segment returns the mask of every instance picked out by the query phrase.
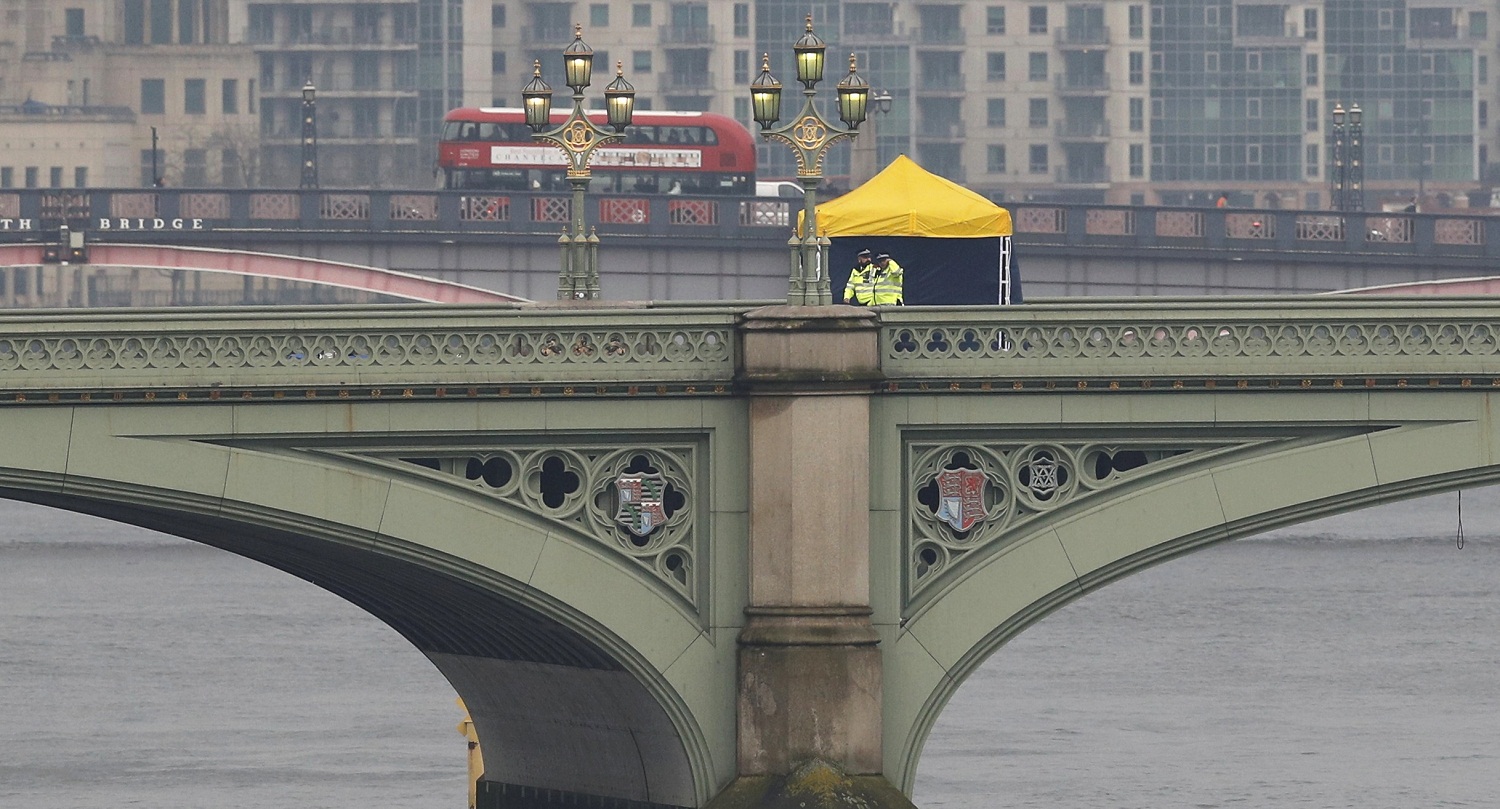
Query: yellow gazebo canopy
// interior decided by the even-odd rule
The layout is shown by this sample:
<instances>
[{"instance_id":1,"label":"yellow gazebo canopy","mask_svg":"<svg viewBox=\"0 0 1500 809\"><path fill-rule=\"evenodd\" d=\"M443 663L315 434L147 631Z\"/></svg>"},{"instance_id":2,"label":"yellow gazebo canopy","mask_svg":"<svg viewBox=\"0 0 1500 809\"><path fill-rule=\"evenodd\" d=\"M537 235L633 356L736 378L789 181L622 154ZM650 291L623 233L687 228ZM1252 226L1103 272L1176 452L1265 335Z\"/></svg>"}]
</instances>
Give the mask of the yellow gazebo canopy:
<instances>
[{"instance_id":1,"label":"yellow gazebo canopy","mask_svg":"<svg viewBox=\"0 0 1500 809\"><path fill-rule=\"evenodd\" d=\"M819 205L817 209L818 225L822 235L831 238L850 236L904 236L966 238L992 238L1012 235L1013 229L1010 213L977 193L925 170L902 154L870 180L845 195Z\"/></svg>"}]
</instances>

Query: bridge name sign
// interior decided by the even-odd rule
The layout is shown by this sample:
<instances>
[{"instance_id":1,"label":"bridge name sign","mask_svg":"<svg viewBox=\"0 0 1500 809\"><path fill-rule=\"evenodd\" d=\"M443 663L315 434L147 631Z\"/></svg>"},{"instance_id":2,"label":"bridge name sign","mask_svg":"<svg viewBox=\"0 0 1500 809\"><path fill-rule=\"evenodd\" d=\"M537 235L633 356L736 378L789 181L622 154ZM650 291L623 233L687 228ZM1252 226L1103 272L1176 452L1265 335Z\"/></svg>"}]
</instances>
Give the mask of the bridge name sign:
<instances>
[{"instance_id":1,"label":"bridge name sign","mask_svg":"<svg viewBox=\"0 0 1500 809\"><path fill-rule=\"evenodd\" d=\"M31 218L0 218L0 231L29 231L35 229L35 220Z\"/></svg>"},{"instance_id":2,"label":"bridge name sign","mask_svg":"<svg viewBox=\"0 0 1500 809\"><path fill-rule=\"evenodd\" d=\"M203 218L110 218L102 217L97 220L97 230L115 230L200 231L209 229Z\"/></svg>"}]
</instances>

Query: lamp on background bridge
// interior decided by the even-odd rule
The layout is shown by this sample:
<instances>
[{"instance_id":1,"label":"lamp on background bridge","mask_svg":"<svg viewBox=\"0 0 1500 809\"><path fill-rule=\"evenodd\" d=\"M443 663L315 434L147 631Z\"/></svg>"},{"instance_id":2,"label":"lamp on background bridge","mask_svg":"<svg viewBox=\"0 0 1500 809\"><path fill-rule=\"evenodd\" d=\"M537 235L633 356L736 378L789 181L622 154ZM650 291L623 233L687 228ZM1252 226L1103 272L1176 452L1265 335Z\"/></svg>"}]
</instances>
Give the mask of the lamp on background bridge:
<instances>
[{"instance_id":1,"label":"lamp on background bridge","mask_svg":"<svg viewBox=\"0 0 1500 809\"><path fill-rule=\"evenodd\" d=\"M851 160L850 189L856 188L873 177L881 168L878 150L878 132L877 123L892 109L893 97L887 90L877 89L871 92L869 102L866 141L856 143Z\"/></svg>"},{"instance_id":2,"label":"lamp on background bridge","mask_svg":"<svg viewBox=\"0 0 1500 809\"><path fill-rule=\"evenodd\" d=\"M850 56L849 74L836 86L839 117L848 127L838 127L823 117L814 105L815 85L823 78L825 43L813 33L812 18L808 14L805 33L794 45L798 81L804 85L804 103L796 118L784 126L772 129L780 117L781 85L769 72L769 54L764 54L762 71L750 86L753 117L760 124L764 138L783 142L793 149L797 163L797 178L804 190L803 236L794 235L789 241L791 252L788 305L830 305L832 300L826 268L829 240L818 236L816 219L817 189L823 178L822 167L827 148L838 140L855 138L859 124L865 120L870 99L869 85L856 73L854 55Z\"/></svg>"},{"instance_id":3,"label":"lamp on background bridge","mask_svg":"<svg viewBox=\"0 0 1500 809\"><path fill-rule=\"evenodd\" d=\"M560 239L562 257L558 293L558 300L599 299L600 293L597 253L599 241L597 235L585 235L584 197L591 175L589 164L595 150L603 144L623 139L623 132L632 122L635 90L623 77L622 63L617 63L617 77L604 88L608 130L587 119L584 108L584 91L590 85L594 51L581 39L581 24L575 24L575 40L563 51L566 82L573 92L573 108L569 117L557 126L549 128L552 90L541 78L540 61L534 62L534 75L522 90L526 122L533 132L533 139L550 143L562 150L568 161L566 176L572 191L569 229Z\"/></svg>"},{"instance_id":4,"label":"lamp on background bridge","mask_svg":"<svg viewBox=\"0 0 1500 809\"><path fill-rule=\"evenodd\" d=\"M309 76L302 88L301 121L301 188L318 188L316 102L316 89Z\"/></svg>"},{"instance_id":5,"label":"lamp on background bridge","mask_svg":"<svg viewBox=\"0 0 1500 809\"><path fill-rule=\"evenodd\" d=\"M1363 210L1363 171L1362 112L1358 104L1352 105L1346 113L1341 103L1336 102L1332 113L1333 123L1333 157L1330 174L1331 201L1335 211L1354 212Z\"/></svg>"}]
</instances>

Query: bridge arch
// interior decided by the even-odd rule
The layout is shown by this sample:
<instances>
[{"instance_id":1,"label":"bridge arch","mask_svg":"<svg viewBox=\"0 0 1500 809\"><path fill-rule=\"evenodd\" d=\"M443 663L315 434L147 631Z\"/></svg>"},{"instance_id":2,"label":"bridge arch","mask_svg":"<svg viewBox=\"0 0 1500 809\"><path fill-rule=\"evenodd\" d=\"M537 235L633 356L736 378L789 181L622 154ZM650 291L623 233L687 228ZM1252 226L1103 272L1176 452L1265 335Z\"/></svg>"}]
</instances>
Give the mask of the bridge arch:
<instances>
[{"instance_id":1,"label":"bridge arch","mask_svg":"<svg viewBox=\"0 0 1500 809\"><path fill-rule=\"evenodd\" d=\"M1495 440L1487 393L1462 404L1423 396L1420 403L1392 401L1389 395L1369 394L1367 425L1355 431L1326 429L1266 442L1252 442L1172 474L1147 475L1108 494L1084 501L993 545L906 618L886 652L888 682L901 684L887 691L886 770L908 794L914 786L922 748L947 703L982 662L1017 635L1070 602L1136 572L1222 542L1248 537L1268 530L1384 503L1500 482L1500 447ZM1222 434L1229 435L1250 425L1223 424Z\"/></svg>"},{"instance_id":2,"label":"bridge arch","mask_svg":"<svg viewBox=\"0 0 1500 809\"><path fill-rule=\"evenodd\" d=\"M0 496L113 519L219 547L296 575L355 604L389 625L426 655L466 701L479 734L487 781L675 806L700 805L716 788L722 766L691 696L667 670L701 640L702 630L690 615L607 555L513 506L386 464L363 462L351 453L308 451L294 442L235 440L233 423L247 414L168 406L164 409L13 408L6 415L6 425L27 438L0 452Z\"/></svg>"},{"instance_id":3,"label":"bridge arch","mask_svg":"<svg viewBox=\"0 0 1500 809\"><path fill-rule=\"evenodd\" d=\"M525 302L523 298L478 287L393 270L317 258L228 249L146 244L99 243L89 245L87 266L97 269L115 268L214 273L297 282L376 294L411 302L470 304L500 304ZM0 267L39 266L44 260L44 247L39 244L0 244Z\"/></svg>"}]
</instances>

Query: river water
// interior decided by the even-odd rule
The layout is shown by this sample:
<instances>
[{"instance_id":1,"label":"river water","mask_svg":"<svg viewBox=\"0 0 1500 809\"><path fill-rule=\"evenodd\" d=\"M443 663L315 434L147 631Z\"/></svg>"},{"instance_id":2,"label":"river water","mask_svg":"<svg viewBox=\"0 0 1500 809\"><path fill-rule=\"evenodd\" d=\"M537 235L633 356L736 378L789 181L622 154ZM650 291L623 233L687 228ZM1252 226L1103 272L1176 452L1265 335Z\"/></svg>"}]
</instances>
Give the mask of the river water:
<instances>
[{"instance_id":1,"label":"river water","mask_svg":"<svg viewBox=\"0 0 1500 809\"><path fill-rule=\"evenodd\" d=\"M1500 488L1465 494L1466 545L1456 547L1456 497L1447 495L1367 510L1213 548L1119 581L1063 609L1013 640L970 679L938 722L921 764L915 799L921 807L1095 807L1113 809L1188 807L1337 807L1394 809L1500 806ZM454 694L429 663L389 629L336 598L278 572L201 545L85 517L0 500L0 809L179 809L461 809L466 799L465 751Z\"/></svg>"}]
</instances>

